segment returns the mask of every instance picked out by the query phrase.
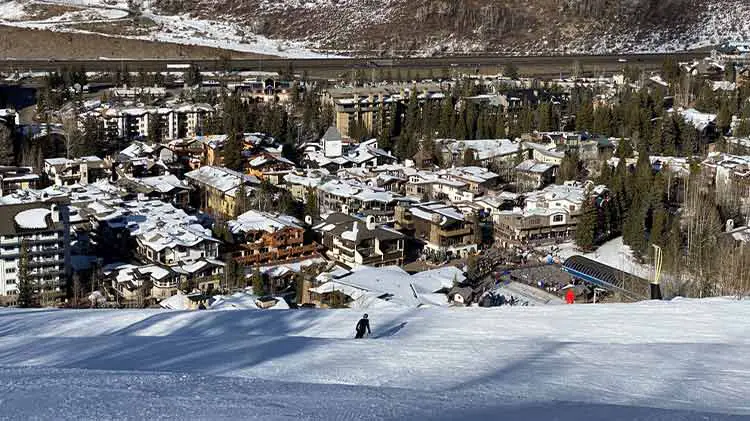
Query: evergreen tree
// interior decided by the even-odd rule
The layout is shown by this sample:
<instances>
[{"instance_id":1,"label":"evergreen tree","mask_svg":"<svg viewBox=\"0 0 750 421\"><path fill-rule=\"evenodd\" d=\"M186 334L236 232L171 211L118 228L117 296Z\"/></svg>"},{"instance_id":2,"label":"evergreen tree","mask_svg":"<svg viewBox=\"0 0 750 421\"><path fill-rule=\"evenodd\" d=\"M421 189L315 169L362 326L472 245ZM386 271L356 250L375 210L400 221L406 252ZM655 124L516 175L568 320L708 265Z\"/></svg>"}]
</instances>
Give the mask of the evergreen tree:
<instances>
[{"instance_id":1,"label":"evergreen tree","mask_svg":"<svg viewBox=\"0 0 750 421\"><path fill-rule=\"evenodd\" d=\"M750 105L745 105L742 109L741 115L737 125L733 131L734 136L743 137L750 136Z\"/></svg>"},{"instance_id":2,"label":"evergreen tree","mask_svg":"<svg viewBox=\"0 0 750 421\"><path fill-rule=\"evenodd\" d=\"M606 107L598 107L594 112L593 131L598 134L610 135L614 134L612 128L612 117L610 109Z\"/></svg>"},{"instance_id":3,"label":"evergreen tree","mask_svg":"<svg viewBox=\"0 0 750 421\"><path fill-rule=\"evenodd\" d=\"M494 137L500 139L506 138L507 134L506 127L507 122L504 113L500 110L498 110L495 120L495 124Z\"/></svg>"},{"instance_id":4,"label":"evergreen tree","mask_svg":"<svg viewBox=\"0 0 750 421\"><path fill-rule=\"evenodd\" d=\"M652 226L649 239L651 244L663 247L664 246L669 227L668 224L668 213L661 205L655 209L653 213Z\"/></svg>"},{"instance_id":5,"label":"evergreen tree","mask_svg":"<svg viewBox=\"0 0 750 421\"><path fill-rule=\"evenodd\" d=\"M0 120L0 165L13 165L15 160L14 155L14 135L10 128L4 124Z\"/></svg>"},{"instance_id":6,"label":"evergreen tree","mask_svg":"<svg viewBox=\"0 0 750 421\"><path fill-rule=\"evenodd\" d=\"M466 110L463 106L457 118L455 132L455 137L460 140L464 140L469 138L469 133L466 122Z\"/></svg>"},{"instance_id":7,"label":"evergreen tree","mask_svg":"<svg viewBox=\"0 0 750 421\"><path fill-rule=\"evenodd\" d=\"M466 121L466 139L476 139L477 125L478 121L478 117L476 107L474 104L467 104L465 117Z\"/></svg>"},{"instance_id":8,"label":"evergreen tree","mask_svg":"<svg viewBox=\"0 0 750 421\"><path fill-rule=\"evenodd\" d=\"M575 241L578 248L584 251L593 251L597 228L598 215L596 206L590 189L587 189L576 229L576 234Z\"/></svg>"},{"instance_id":9,"label":"evergreen tree","mask_svg":"<svg viewBox=\"0 0 750 421\"><path fill-rule=\"evenodd\" d=\"M240 182L235 194L234 213L234 218L244 213L249 210L248 193L244 182Z\"/></svg>"},{"instance_id":10,"label":"evergreen tree","mask_svg":"<svg viewBox=\"0 0 750 421\"><path fill-rule=\"evenodd\" d=\"M258 267L256 267L253 272L252 277L252 282L253 294L259 297L265 296L267 293L265 283L262 275Z\"/></svg>"},{"instance_id":11,"label":"evergreen tree","mask_svg":"<svg viewBox=\"0 0 750 421\"><path fill-rule=\"evenodd\" d=\"M732 119L732 113L729 106L726 101L723 101L719 109L716 122L717 129L720 135L726 135L729 131L731 125Z\"/></svg>"},{"instance_id":12,"label":"evergreen tree","mask_svg":"<svg viewBox=\"0 0 750 421\"><path fill-rule=\"evenodd\" d=\"M578 151L567 151L561 162L560 169L556 180L558 184L562 184L565 181L578 179L580 170L582 163Z\"/></svg>"},{"instance_id":13,"label":"evergreen tree","mask_svg":"<svg viewBox=\"0 0 750 421\"><path fill-rule=\"evenodd\" d=\"M149 114L148 119L148 138L150 142L158 144L163 140L162 130L160 122L160 117L158 113Z\"/></svg>"},{"instance_id":14,"label":"evergreen tree","mask_svg":"<svg viewBox=\"0 0 750 421\"><path fill-rule=\"evenodd\" d=\"M304 211L306 216L310 216L314 219L318 218L320 214L318 202L318 198L316 190L312 187L308 187L306 194L305 206Z\"/></svg>"},{"instance_id":15,"label":"evergreen tree","mask_svg":"<svg viewBox=\"0 0 750 421\"><path fill-rule=\"evenodd\" d=\"M534 130L535 124L534 111L528 106L524 106L520 112L518 124L518 129L521 134L525 134L530 133Z\"/></svg>"},{"instance_id":16,"label":"evergreen tree","mask_svg":"<svg viewBox=\"0 0 750 421\"><path fill-rule=\"evenodd\" d=\"M223 163L225 167L233 170L243 172L244 170L244 160L242 155L243 147L243 142L242 137L234 132L230 131L222 152L223 156Z\"/></svg>"},{"instance_id":17,"label":"evergreen tree","mask_svg":"<svg viewBox=\"0 0 750 421\"><path fill-rule=\"evenodd\" d=\"M622 138L624 139L620 139L618 145L617 144L616 156L622 160L626 158L631 158L633 155L633 146L630 139L626 138Z\"/></svg>"},{"instance_id":18,"label":"evergreen tree","mask_svg":"<svg viewBox=\"0 0 750 421\"><path fill-rule=\"evenodd\" d=\"M612 177L612 169L607 161L602 161L600 168L599 177L597 180L597 184L608 186L610 185L610 181Z\"/></svg>"},{"instance_id":19,"label":"evergreen tree","mask_svg":"<svg viewBox=\"0 0 750 421\"><path fill-rule=\"evenodd\" d=\"M674 117L670 115L663 118L661 138L661 152L668 156L675 156L678 149L679 137L679 127L678 123Z\"/></svg>"},{"instance_id":20,"label":"evergreen tree","mask_svg":"<svg viewBox=\"0 0 750 421\"><path fill-rule=\"evenodd\" d=\"M511 79L515 80L519 78L519 71L517 67L513 62L510 62L505 65L503 72L503 76L507 77Z\"/></svg>"},{"instance_id":21,"label":"evergreen tree","mask_svg":"<svg viewBox=\"0 0 750 421\"><path fill-rule=\"evenodd\" d=\"M541 103L537 110L537 116L538 126L539 130L544 132L551 131L555 129L553 122L552 107L550 103Z\"/></svg>"},{"instance_id":22,"label":"evergreen tree","mask_svg":"<svg viewBox=\"0 0 750 421\"><path fill-rule=\"evenodd\" d=\"M592 131L594 127L594 112L592 104L585 102L577 112L575 116L575 126L577 131Z\"/></svg>"},{"instance_id":23,"label":"evergreen tree","mask_svg":"<svg viewBox=\"0 0 750 421\"><path fill-rule=\"evenodd\" d=\"M441 101L441 105L440 118L439 133L442 138L451 138L454 136L455 116L455 112L453 102L451 97L447 97Z\"/></svg>"},{"instance_id":24,"label":"evergreen tree","mask_svg":"<svg viewBox=\"0 0 750 421\"><path fill-rule=\"evenodd\" d=\"M197 66L190 66L184 75L184 79L185 83L189 86L196 86L202 84L202 76L200 70Z\"/></svg>"},{"instance_id":25,"label":"evergreen tree","mask_svg":"<svg viewBox=\"0 0 750 421\"><path fill-rule=\"evenodd\" d=\"M23 239L20 248L20 254L18 270L18 295L17 302L19 307L26 308L33 306L34 302L34 293L28 266L29 262L29 249L27 241Z\"/></svg>"}]
</instances>

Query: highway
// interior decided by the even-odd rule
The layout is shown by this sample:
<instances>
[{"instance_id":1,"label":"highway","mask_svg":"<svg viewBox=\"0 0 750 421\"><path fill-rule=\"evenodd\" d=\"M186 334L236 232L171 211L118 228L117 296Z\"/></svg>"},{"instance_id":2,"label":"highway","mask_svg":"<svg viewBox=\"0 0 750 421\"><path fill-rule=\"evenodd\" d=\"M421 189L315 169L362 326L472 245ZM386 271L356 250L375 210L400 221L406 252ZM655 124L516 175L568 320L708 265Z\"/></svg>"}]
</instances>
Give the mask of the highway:
<instances>
[{"instance_id":1,"label":"highway","mask_svg":"<svg viewBox=\"0 0 750 421\"><path fill-rule=\"evenodd\" d=\"M687 61L707 56L707 52L680 52L667 54L593 55L569 56L494 56L490 55L417 58L354 58L332 59L328 58L308 59L270 58L221 60L185 59L114 60L110 59L92 60L0 60L0 71L54 71L66 68L83 68L89 71L117 71L126 68L130 71L145 71L149 72L166 71L169 64L190 64L198 67L203 71L227 70L240 71L277 71L287 69L291 66L295 72L306 72L311 75L324 76L332 76L355 69L424 70L460 69L464 71L472 69L485 73L495 73L511 62L525 75L546 75L571 74L574 65L587 74L618 71L628 63L639 66L646 70L658 70L666 58L671 57L678 61Z\"/></svg>"}]
</instances>

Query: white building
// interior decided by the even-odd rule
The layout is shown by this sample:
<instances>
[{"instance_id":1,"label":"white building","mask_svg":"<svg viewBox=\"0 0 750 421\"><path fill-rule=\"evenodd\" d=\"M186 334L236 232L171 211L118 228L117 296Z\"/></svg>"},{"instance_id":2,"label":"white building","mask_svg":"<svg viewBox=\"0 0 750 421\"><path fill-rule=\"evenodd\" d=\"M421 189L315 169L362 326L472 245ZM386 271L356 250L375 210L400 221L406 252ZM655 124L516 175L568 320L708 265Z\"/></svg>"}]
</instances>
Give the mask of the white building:
<instances>
[{"instance_id":1,"label":"white building","mask_svg":"<svg viewBox=\"0 0 750 421\"><path fill-rule=\"evenodd\" d=\"M38 191L24 190L0 199L0 303L9 304L15 302L19 287L19 280L21 257L25 251L28 261L27 272L30 276L30 282L35 289L40 287L48 291L59 291L64 285L70 266L70 235L68 199L62 196L45 197Z\"/></svg>"},{"instance_id":2,"label":"white building","mask_svg":"<svg viewBox=\"0 0 750 421\"><path fill-rule=\"evenodd\" d=\"M109 177L112 164L111 161L94 156L87 156L76 159L58 158L53 158L45 159L43 171L54 184L58 186L71 185L75 184L84 185Z\"/></svg>"}]
</instances>

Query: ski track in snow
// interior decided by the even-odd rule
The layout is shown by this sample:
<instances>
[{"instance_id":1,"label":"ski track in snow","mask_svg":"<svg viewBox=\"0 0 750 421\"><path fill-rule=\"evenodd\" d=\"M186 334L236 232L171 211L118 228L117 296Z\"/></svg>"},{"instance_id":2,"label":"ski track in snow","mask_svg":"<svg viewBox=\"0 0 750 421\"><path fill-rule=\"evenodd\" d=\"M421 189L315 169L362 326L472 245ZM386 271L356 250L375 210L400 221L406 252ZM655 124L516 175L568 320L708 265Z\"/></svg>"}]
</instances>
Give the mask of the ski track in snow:
<instances>
[{"instance_id":1,"label":"ski track in snow","mask_svg":"<svg viewBox=\"0 0 750 421\"><path fill-rule=\"evenodd\" d=\"M459 419L503 419L700 420L750 419L750 362L745 358L750 341L750 301L677 299L670 302L511 308L430 308L410 310L383 309L370 312L375 339L353 340L354 326L361 313L350 310L211 311L193 312L146 310L0 310L0 381L7 389L0 399L3 410L0 419L186 419L330 419L334 420Z\"/></svg>"}]
</instances>

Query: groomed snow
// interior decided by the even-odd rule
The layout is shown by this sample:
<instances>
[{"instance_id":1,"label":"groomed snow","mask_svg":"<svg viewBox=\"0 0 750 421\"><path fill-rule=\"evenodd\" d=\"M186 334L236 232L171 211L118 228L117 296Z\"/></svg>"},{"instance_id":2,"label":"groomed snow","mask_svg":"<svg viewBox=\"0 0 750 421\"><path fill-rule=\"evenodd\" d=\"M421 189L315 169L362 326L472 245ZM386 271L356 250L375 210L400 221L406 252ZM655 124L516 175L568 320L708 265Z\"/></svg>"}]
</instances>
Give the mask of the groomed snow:
<instances>
[{"instance_id":1,"label":"groomed snow","mask_svg":"<svg viewBox=\"0 0 750 421\"><path fill-rule=\"evenodd\" d=\"M369 310L373 331L371 339L351 340L360 312L348 310L214 311L89 310L0 310L0 383L4 384L3 417L10 419L113 419L414 420L551 419L564 420L730 420L750 417L750 361L746 356L750 340L750 302L718 299L624 304L535 307L392 309Z\"/></svg>"}]
</instances>

